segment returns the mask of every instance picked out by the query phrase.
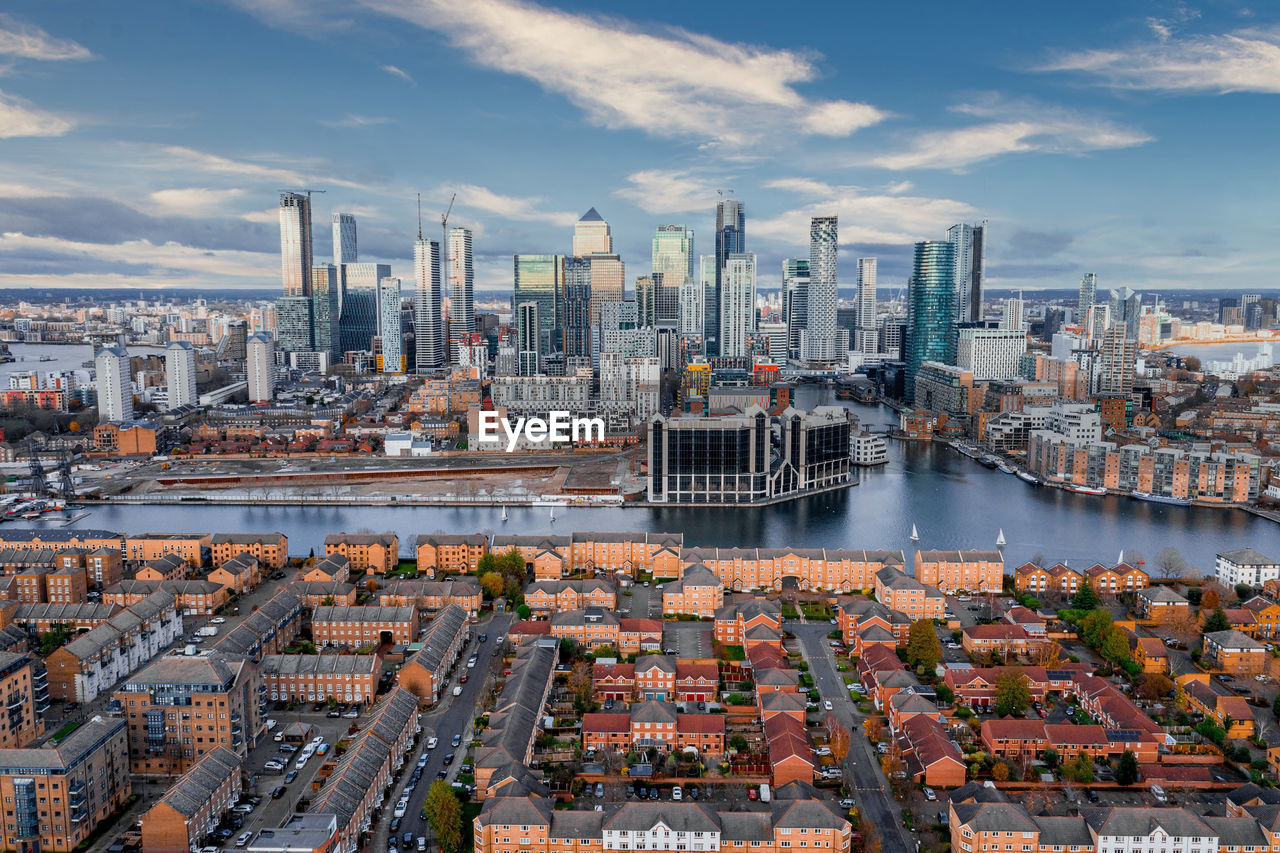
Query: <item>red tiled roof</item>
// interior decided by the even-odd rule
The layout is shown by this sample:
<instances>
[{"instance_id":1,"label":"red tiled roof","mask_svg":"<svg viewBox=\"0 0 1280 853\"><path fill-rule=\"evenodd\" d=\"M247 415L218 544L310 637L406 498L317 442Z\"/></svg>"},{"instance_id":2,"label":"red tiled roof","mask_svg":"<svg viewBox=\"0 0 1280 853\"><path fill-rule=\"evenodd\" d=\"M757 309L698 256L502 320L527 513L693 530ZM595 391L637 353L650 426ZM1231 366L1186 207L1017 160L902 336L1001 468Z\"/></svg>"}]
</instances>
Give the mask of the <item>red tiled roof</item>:
<instances>
[{"instance_id":1,"label":"red tiled roof","mask_svg":"<svg viewBox=\"0 0 1280 853\"><path fill-rule=\"evenodd\" d=\"M635 669L634 664L605 664L595 663L592 668L592 681L600 681L611 677L615 679L628 679L634 681L635 677Z\"/></svg>"},{"instance_id":2,"label":"red tiled roof","mask_svg":"<svg viewBox=\"0 0 1280 853\"><path fill-rule=\"evenodd\" d=\"M703 679L716 683L719 677L717 665L713 663L709 664L677 663L676 668L676 678L678 682L688 679Z\"/></svg>"},{"instance_id":3,"label":"red tiled roof","mask_svg":"<svg viewBox=\"0 0 1280 853\"><path fill-rule=\"evenodd\" d=\"M1086 745L1095 745L1104 746L1110 743L1105 733L1106 729L1101 725L1046 724L1044 727L1047 740L1053 744Z\"/></svg>"},{"instance_id":4,"label":"red tiled roof","mask_svg":"<svg viewBox=\"0 0 1280 853\"><path fill-rule=\"evenodd\" d=\"M631 723L629 714L625 713L618 714L612 713L588 713L583 715L582 722L582 729L584 733L625 733L630 731Z\"/></svg>"},{"instance_id":5,"label":"red tiled roof","mask_svg":"<svg viewBox=\"0 0 1280 853\"><path fill-rule=\"evenodd\" d=\"M725 728L725 716L721 714L677 714L677 731L682 733L713 734L724 734Z\"/></svg>"},{"instance_id":6,"label":"red tiled roof","mask_svg":"<svg viewBox=\"0 0 1280 853\"><path fill-rule=\"evenodd\" d=\"M661 633L661 622L653 619L626 618L620 620L620 630L624 632Z\"/></svg>"},{"instance_id":7,"label":"red tiled roof","mask_svg":"<svg viewBox=\"0 0 1280 853\"><path fill-rule=\"evenodd\" d=\"M549 634L550 628L550 623L546 621L522 620L513 624L510 628L508 633L512 635L519 636L542 634Z\"/></svg>"},{"instance_id":8,"label":"red tiled roof","mask_svg":"<svg viewBox=\"0 0 1280 853\"><path fill-rule=\"evenodd\" d=\"M968 626L964 628L965 635L973 639L984 640L1006 640L1027 639L1028 635L1025 629L1018 625L994 623L996 624L976 625Z\"/></svg>"},{"instance_id":9,"label":"red tiled roof","mask_svg":"<svg viewBox=\"0 0 1280 853\"><path fill-rule=\"evenodd\" d=\"M993 740L1043 740L1045 736L1045 724L1040 720L1005 718L984 721L981 728L984 738L989 738Z\"/></svg>"}]
</instances>

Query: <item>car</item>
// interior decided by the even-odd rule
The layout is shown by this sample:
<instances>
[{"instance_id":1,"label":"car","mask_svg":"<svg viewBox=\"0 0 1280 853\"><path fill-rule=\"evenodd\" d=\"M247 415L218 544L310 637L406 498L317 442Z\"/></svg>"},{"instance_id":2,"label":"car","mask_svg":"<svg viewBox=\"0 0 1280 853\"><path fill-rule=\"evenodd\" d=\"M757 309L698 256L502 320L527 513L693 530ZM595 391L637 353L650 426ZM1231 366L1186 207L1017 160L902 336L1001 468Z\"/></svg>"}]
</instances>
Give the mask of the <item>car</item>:
<instances>
[{"instance_id":1,"label":"car","mask_svg":"<svg viewBox=\"0 0 1280 853\"><path fill-rule=\"evenodd\" d=\"M467 661L466 668L470 669L475 667L477 662L477 658L472 658Z\"/></svg>"},{"instance_id":2,"label":"car","mask_svg":"<svg viewBox=\"0 0 1280 853\"><path fill-rule=\"evenodd\" d=\"M816 756L828 756L832 754L830 747L824 746L818 748L814 750Z\"/></svg>"},{"instance_id":3,"label":"car","mask_svg":"<svg viewBox=\"0 0 1280 853\"><path fill-rule=\"evenodd\" d=\"M358 718L359 712L358 708L353 707L348 710L342 714L342 717L346 719L353 719Z\"/></svg>"},{"instance_id":4,"label":"car","mask_svg":"<svg viewBox=\"0 0 1280 853\"><path fill-rule=\"evenodd\" d=\"M402 841L406 847L412 844L414 836L411 832L406 832L403 834Z\"/></svg>"},{"instance_id":5,"label":"car","mask_svg":"<svg viewBox=\"0 0 1280 853\"><path fill-rule=\"evenodd\" d=\"M437 772L437 779L444 780L447 776L447 771L444 769L442 769Z\"/></svg>"},{"instance_id":6,"label":"car","mask_svg":"<svg viewBox=\"0 0 1280 853\"><path fill-rule=\"evenodd\" d=\"M643 582L643 586L647 588L648 587L650 586L650 582L646 580L646 581Z\"/></svg>"},{"instance_id":7,"label":"car","mask_svg":"<svg viewBox=\"0 0 1280 853\"><path fill-rule=\"evenodd\" d=\"M264 770L270 771L278 773L283 771L284 765L282 762L276 759L269 759L264 765Z\"/></svg>"},{"instance_id":8,"label":"car","mask_svg":"<svg viewBox=\"0 0 1280 853\"><path fill-rule=\"evenodd\" d=\"M210 624L218 625L225 624L227 620L223 617L214 617L209 620Z\"/></svg>"},{"instance_id":9,"label":"car","mask_svg":"<svg viewBox=\"0 0 1280 853\"><path fill-rule=\"evenodd\" d=\"M288 772L284 777L284 781L286 784L290 784L295 781L298 775L298 771L296 769Z\"/></svg>"},{"instance_id":10,"label":"car","mask_svg":"<svg viewBox=\"0 0 1280 853\"><path fill-rule=\"evenodd\" d=\"M455 734L450 742L453 747L458 747L461 743L461 734Z\"/></svg>"},{"instance_id":11,"label":"car","mask_svg":"<svg viewBox=\"0 0 1280 853\"><path fill-rule=\"evenodd\" d=\"M707 706L705 701L698 701L696 706L699 711L705 711Z\"/></svg>"},{"instance_id":12,"label":"car","mask_svg":"<svg viewBox=\"0 0 1280 853\"><path fill-rule=\"evenodd\" d=\"M757 800L759 796L758 792L755 786L749 787L748 794L749 800Z\"/></svg>"},{"instance_id":13,"label":"car","mask_svg":"<svg viewBox=\"0 0 1280 853\"><path fill-rule=\"evenodd\" d=\"M309 759L309 755L305 753L299 756L295 764L295 769L300 769L304 767Z\"/></svg>"},{"instance_id":14,"label":"car","mask_svg":"<svg viewBox=\"0 0 1280 853\"><path fill-rule=\"evenodd\" d=\"M220 848L211 846L207 846L200 849L199 853L219 853Z\"/></svg>"},{"instance_id":15,"label":"car","mask_svg":"<svg viewBox=\"0 0 1280 853\"><path fill-rule=\"evenodd\" d=\"M323 701L318 701L313 705L312 710L314 712L319 712L325 710L327 703Z\"/></svg>"},{"instance_id":16,"label":"car","mask_svg":"<svg viewBox=\"0 0 1280 853\"><path fill-rule=\"evenodd\" d=\"M464 689L460 686L455 686L451 694L456 697L461 695Z\"/></svg>"},{"instance_id":17,"label":"car","mask_svg":"<svg viewBox=\"0 0 1280 853\"><path fill-rule=\"evenodd\" d=\"M678 654L678 650L674 648L667 648L662 651L666 655L674 655Z\"/></svg>"},{"instance_id":18,"label":"car","mask_svg":"<svg viewBox=\"0 0 1280 853\"><path fill-rule=\"evenodd\" d=\"M829 700L825 700L823 704L825 710L829 711L833 710L833 703Z\"/></svg>"},{"instance_id":19,"label":"car","mask_svg":"<svg viewBox=\"0 0 1280 853\"><path fill-rule=\"evenodd\" d=\"M981 609L981 607L977 605L971 605L967 607L967 611L974 612L979 612Z\"/></svg>"},{"instance_id":20,"label":"car","mask_svg":"<svg viewBox=\"0 0 1280 853\"><path fill-rule=\"evenodd\" d=\"M605 699L604 708L606 710L611 710L614 706L615 703L613 697L609 697Z\"/></svg>"},{"instance_id":21,"label":"car","mask_svg":"<svg viewBox=\"0 0 1280 853\"><path fill-rule=\"evenodd\" d=\"M838 624L838 623L837 619L833 618L829 620L829 624L834 625Z\"/></svg>"},{"instance_id":22,"label":"car","mask_svg":"<svg viewBox=\"0 0 1280 853\"><path fill-rule=\"evenodd\" d=\"M444 761L444 766L448 767L452 762L456 753L450 752L445 754Z\"/></svg>"},{"instance_id":23,"label":"car","mask_svg":"<svg viewBox=\"0 0 1280 853\"><path fill-rule=\"evenodd\" d=\"M887 754L889 751L889 745L887 741L877 743L877 752L881 754Z\"/></svg>"},{"instance_id":24,"label":"car","mask_svg":"<svg viewBox=\"0 0 1280 853\"><path fill-rule=\"evenodd\" d=\"M278 742L282 742L284 737L283 729L282 731L277 731L273 737L273 741Z\"/></svg>"},{"instance_id":25,"label":"car","mask_svg":"<svg viewBox=\"0 0 1280 853\"><path fill-rule=\"evenodd\" d=\"M478 637L478 642L483 643L487 641L487 634L482 633Z\"/></svg>"},{"instance_id":26,"label":"car","mask_svg":"<svg viewBox=\"0 0 1280 853\"><path fill-rule=\"evenodd\" d=\"M334 719L341 718L342 713L338 708L334 708L329 710L326 714L326 718Z\"/></svg>"},{"instance_id":27,"label":"car","mask_svg":"<svg viewBox=\"0 0 1280 853\"><path fill-rule=\"evenodd\" d=\"M673 801L682 801L683 797L683 791L681 787L677 785L672 788L671 792Z\"/></svg>"},{"instance_id":28,"label":"car","mask_svg":"<svg viewBox=\"0 0 1280 853\"><path fill-rule=\"evenodd\" d=\"M252 837L252 833L247 831L242 833L236 838L235 845L238 848L245 848Z\"/></svg>"},{"instance_id":29,"label":"car","mask_svg":"<svg viewBox=\"0 0 1280 853\"><path fill-rule=\"evenodd\" d=\"M626 789L626 796L631 797L635 795L635 787L633 784L629 784Z\"/></svg>"},{"instance_id":30,"label":"car","mask_svg":"<svg viewBox=\"0 0 1280 853\"><path fill-rule=\"evenodd\" d=\"M390 843L395 844L394 833L398 832L403 818L393 818L393 819L390 825L390 831L393 835Z\"/></svg>"},{"instance_id":31,"label":"car","mask_svg":"<svg viewBox=\"0 0 1280 853\"><path fill-rule=\"evenodd\" d=\"M691 800L697 800L699 796L699 789L695 786L690 788L688 793Z\"/></svg>"},{"instance_id":32,"label":"car","mask_svg":"<svg viewBox=\"0 0 1280 853\"><path fill-rule=\"evenodd\" d=\"M1085 793L1090 803L1095 803L1099 802L1100 798L1097 792L1092 789L1087 789Z\"/></svg>"},{"instance_id":33,"label":"car","mask_svg":"<svg viewBox=\"0 0 1280 853\"><path fill-rule=\"evenodd\" d=\"M283 743L277 748L283 753L290 754L298 752L299 748L295 744Z\"/></svg>"},{"instance_id":34,"label":"car","mask_svg":"<svg viewBox=\"0 0 1280 853\"><path fill-rule=\"evenodd\" d=\"M855 805L855 801L851 798L847 798L840 800L839 805L842 809L852 809Z\"/></svg>"},{"instance_id":35,"label":"car","mask_svg":"<svg viewBox=\"0 0 1280 853\"><path fill-rule=\"evenodd\" d=\"M279 799L286 793L287 789L285 786L281 785L274 788L270 795L272 799Z\"/></svg>"},{"instance_id":36,"label":"car","mask_svg":"<svg viewBox=\"0 0 1280 853\"><path fill-rule=\"evenodd\" d=\"M459 679L459 683L462 684L467 683L469 679L469 675L464 672Z\"/></svg>"},{"instance_id":37,"label":"car","mask_svg":"<svg viewBox=\"0 0 1280 853\"><path fill-rule=\"evenodd\" d=\"M264 724L267 730L270 731L274 730L278 724L277 721L271 718L266 719Z\"/></svg>"},{"instance_id":38,"label":"car","mask_svg":"<svg viewBox=\"0 0 1280 853\"><path fill-rule=\"evenodd\" d=\"M407 810L407 801L401 800L396 803L393 812L393 817L404 817Z\"/></svg>"},{"instance_id":39,"label":"car","mask_svg":"<svg viewBox=\"0 0 1280 853\"><path fill-rule=\"evenodd\" d=\"M233 807L231 811L238 814L250 814L254 809L254 805L247 803L240 803Z\"/></svg>"},{"instance_id":40,"label":"car","mask_svg":"<svg viewBox=\"0 0 1280 853\"><path fill-rule=\"evenodd\" d=\"M595 788L595 798L604 798L604 788L603 783L597 782Z\"/></svg>"},{"instance_id":41,"label":"car","mask_svg":"<svg viewBox=\"0 0 1280 853\"><path fill-rule=\"evenodd\" d=\"M398 850L398 843L395 838L391 838L388 842L388 853L391 853Z\"/></svg>"},{"instance_id":42,"label":"car","mask_svg":"<svg viewBox=\"0 0 1280 853\"><path fill-rule=\"evenodd\" d=\"M500 635L496 638L495 643L501 645L505 640L505 635Z\"/></svg>"},{"instance_id":43,"label":"car","mask_svg":"<svg viewBox=\"0 0 1280 853\"><path fill-rule=\"evenodd\" d=\"M419 836L416 840L416 847L418 851L425 851L427 848L427 841L425 837Z\"/></svg>"},{"instance_id":44,"label":"car","mask_svg":"<svg viewBox=\"0 0 1280 853\"><path fill-rule=\"evenodd\" d=\"M214 836L223 840L230 839L235 834L232 829L220 828L214 834Z\"/></svg>"},{"instance_id":45,"label":"car","mask_svg":"<svg viewBox=\"0 0 1280 853\"><path fill-rule=\"evenodd\" d=\"M1153 784L1149 789L1153 798L1162 803L1168 803L1168 798L1165 792L1161 786Z\"/></svg>"},{"instance_id":46,"label":"car","mask_svg":"<svg viewBox=\"0 0 1280 853\"><path fill-rule=\"evenodd\" d=\"M657 787L651 787L649 790L649 799L655 801L660 798L660 793Z\"/></svg>"},{"instance_id":47,"label":"car","mask_svg":"<svg viewBox=\"0 0 1280 853\"><path fill-rule=\"evenodd\" d=\"M962 595L957 597L957 600L961 602L967 602L971 600L971 597L967 595Z\"/></svg>"},{"instance_id":48,"label":"car","mask_svg":"<svg viewBox=\"0 0 1280 853\"><path fill-rule=\"evenodd\" d=\"M937 796L933 789L927 787L923 787L922 791L926 800L931 802L937 800Z\"/></svg>"}]
</instances>

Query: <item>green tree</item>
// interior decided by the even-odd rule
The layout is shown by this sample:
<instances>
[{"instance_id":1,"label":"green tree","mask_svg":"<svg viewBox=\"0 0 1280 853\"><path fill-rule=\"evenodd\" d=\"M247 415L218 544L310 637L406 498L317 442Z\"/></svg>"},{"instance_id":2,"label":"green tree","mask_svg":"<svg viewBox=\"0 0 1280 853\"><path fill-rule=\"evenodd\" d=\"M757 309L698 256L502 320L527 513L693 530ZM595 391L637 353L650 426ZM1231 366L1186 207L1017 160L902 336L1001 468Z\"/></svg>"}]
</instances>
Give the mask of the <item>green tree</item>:
<instances>
[{"instance_id":1,"label":"green tree","mask_svg":"<svg viewBox=\"0 0 1280 853\"><path fill-rule=\"evenodd\" d=\"M1113 619L1109 612L1099 610L1090 612L1079 621L1080 634L1086 645L1091 648L1098 648L1112 628Z\"/></svg>"},{"instance_id":2,"label":"green tree","mask_svg":"<svg viewBox=\"0 0 1280 853\"><path fill-rule=\"evenodd\" d=\"M748 743L745 737L740 734L732 736L729 740L729 747L738 752L742 752L747 749Z\"/></svg>"},{"instance_id":3,"label":"green tree","mask_svg":"<svg viewBox=\"0 0 1280 853\"><path fill-rule=\"evenodd\" d=\"M1230 629L1230 624L1223 609L1220 607L1213 611L1211 615L1206 619L1203 629L1203 633L1210 633L1228 630Z\"/></svg>"},{"instance_id":4,"label":"green tree","mask_svg":"<svg viewBox=\"0 0 1280 853\"><path fill-rule=\"evenodd\" d=\"M1081 752L1073 766L1073 776L1076 781L1083 784L1088 784L1094 781L1093 759L1085 752Z\"/></svg>"},{"instance_id":5,"label":"green tree","mask_svg":"<svg viewBox=\"0 0 1280 853\"><path fill-rule=\"evenodd\" d=\"M1105 659L1115 663L1119 663L1129 659L1130 655L1129 643L1124 631L1113 625L1105 635L1100 646L1100 653Z\"/></svg>"},{"instance_id":6,"label":"green tree","mask_svg":"<svg viewBox=\"0 0 1280 853\"><path fill-rule=\"evenodd\" d=\"M529 618L531 614L531 610L527 604L520 604L517 608L517 615L520 619L525 620Z\"/></svg>"},{"instance_id":7,"label":"green tree","mask_svg":"<svg viewBox=\"0 0 1280 853\"><path fill-rule=\"evenodd\" d=\"M1073 609L1083 610L1088 611L1093 610L1099 606L1101 602L1099 597L1093 589L1089 579L1085 578L1081 586L1073 596L1071 600L1071 604Z\"/></svg>"},{"instance_id":8,"label":"green tree","mask_svg":"<svg viewBox=\"0 0 1280 853\"><path fill-rule=\"evenodd\" d=\"M519 551L513 547L500 557L500 566L503 573L509 576L524 578L527 572L526 567L526 561Z\"/></svg>"},{"instance_id":9,"label":"green tree","mask_svg":"<svg viewBox=\"0 0 1280 853\"><path fill-rule=\"evenodd\" d=\"M442 853L457 853L461 846L462 811L461 806L450 785L446 781L438 780L431 785L424 803L423 810L424 816L435 834Z\"/></svg>"},{"instance_id":10,"label":"green tree","mask_svg":"<svg viewBox=\"0 0 1280 853\"><path fill-rule=\"evenodd\" d=\"M1025 711L1030 706L1031 698L1026 678L1022 673L1015 671L1006 671L996 681L996 714L1001 717Z\"/></svg>"},{"instance_id":11,"label":"green tree","mask_svg":"<svg viewBox=\"0 0 1280 853\"><path fill-rule=\"evenodd\" d=\"M1060 759L1057 751L1052 748L1047 748L1043 754L1043 759L1046 766L1051 770L1057 767Z\"/></svg>"},{"instance_id":12,"label":"green tree","mask_svg":"<svg viewBox=\"0 0 1280 853\"><path fill-rule=\"evenodd\" d=\"M909 662L928 671L932 671L943 658L942 648L936 633L935 627L931 621L922 619L912 623L909 630L909 640L907 648L907 657Z\"/></svg>"},{"instance_id":13,"label":"green tree","mask_svg":"<svg viewBox=\"0 0 1280 853\"><path fill-rule=\"evenodd\" d=\"M1116 771L1116 780L1119 785L1131 785L1137 782L1138 778L1138 765L1135 754L1131 750L1126 750L1121 757L1118 763Z\"/></svg>"},{"instance_id":14,"label":"green tree","mask_svg":"<svg viewBox=\"0 0 1280 853\"><path fill-rule=\"evenodd\" d=\"M937 701L946 704L950 704L954 699L954 694L952 690L945 685L938 685L935 692Z\"/></svg>"},{"instance_id":15,"label":"green tree","mask_svg":"<svg viewBox=\"0 0 1280 853\"><path fill-rule=\"evenodd\" d=\"M499 573L495 571L487 571L479 576L479 582L485 594L491 599L502 596L505 590L506 582L503 576Z\"/></svg>"},{"instance_id":16,"label":"green tree","mask_svg":"<svg viewBox=\"0 0 1280 853\"><path fill-rule=\"evenodd\" d=\"M492 552L487 552L479 558L477 565L477 573L482 576L487 573L499 570L497 559Z\"/></svg>"}]
</instances>

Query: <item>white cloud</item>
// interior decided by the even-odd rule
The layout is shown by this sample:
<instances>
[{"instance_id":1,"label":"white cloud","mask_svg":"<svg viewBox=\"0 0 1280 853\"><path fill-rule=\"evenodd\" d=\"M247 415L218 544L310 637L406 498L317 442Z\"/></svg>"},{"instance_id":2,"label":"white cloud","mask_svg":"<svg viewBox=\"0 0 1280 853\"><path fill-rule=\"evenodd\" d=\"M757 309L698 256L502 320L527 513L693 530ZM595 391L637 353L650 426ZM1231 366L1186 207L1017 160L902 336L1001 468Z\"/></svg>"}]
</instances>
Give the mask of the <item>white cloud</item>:
<instances>
[{"instance_id":1,"label":"white cloud","mask_svg":"<svg viewBox=\"0 0 1280 853\"><path fill-rule=\"evenodd\" d=\"M67 197L67 193L20 183L10 183L0 182L0 198L21 199L58 197Z\"/></svg>"},{"instance_id":2,"label":"white cloud","mask_svg":"<svg viewBox=\"0 0 1280 853\"><path fill-rule=\"evenodd\" d=\"M367 116L349 113L344 118L337 120L320 120L320 124L331 127L356 128L388 124L394 120L390 117L378 116Z\"/></svg>"},{"instance_id":3,"label":"white cloud","mask_svg":"<svg viewBox=\"0 0 1280 853\"><path fill-rule=\"evenodd\" d=\"M701 177L688 170L651 169L639 171L626 176L629 186L614 191L613 195L631 201L647 213L654 214L673 214L708 210L713 208L717 198L716 189L723 186L724 181L717 183L715 178Z\"/></svg>"},{"instance_id":4,"label":"white cloud","mask_svg":"<svg viewBox=\"0 0 1280 853\"><path fill-rule=\"evenodd\" d=\"M416 85L414 78L406 71L394 65L387 64L380 66L381 70L406 82L412 85Z\"/></svg>"},{"instance_id":5,"label":"white cloud","mask_svg":"<svg viewBox=\"0 0 1280 853\"><path fill-rule=\"evenodd\" d=\"M987 120L983 123L956 129L924 132L914 135L912 143L903 150L871 157L870 164L893 170L924 168L957 170L1004 154L1035 152L1080 155L1093 151L1132 147L1149 142L1153 138L1138 130L1124 127L1104 118L1024 101L1007 101L994 96L953 107L952 112Z\"/></svg>"},{"instance_id":6,"label":"white cloud","mask_svg":"<svg viewBox=\"0 0 1280 853\"><path fill-rule=\"evenodd\" d=\"M810 216L836 214L840 216L840 243L908 243L921 239L921 235L940 232L949 226L973 216L976 212L969 204L951 199L901 195L888 195L854 186L833 185L807 178L782 178L766 183L766 187L791 192L809 199L803 207L791 209L773 217L751 220L750 227L752 236L793 246L807 240Z\"/></svg>"},{"instance_id":7,"label":"white cloud","mask_svg":"<svg viewBox=\"0 0 1280 853\"><path fill-rule=\"evenodd\" d=\"M168 168L173 166L218 175L229 175L276 183L281 188L303 188L317 185L319 190L328 185L364 189L367 185L343 179L318 174L318 170L305 173L291 168L245 160L238 160L183 146L161 146L153 152L152 159L145 164L154 168Z\"/></svg>"},{"instance_id":8,"label":"white cloud","mask_svg":"<svg viewBox=\"0 0 1280 853\"><path fill-rule=\"evenodd\" d=\"M54 137L63 135L74 127L74 121L39 108L20 98L0 92L0 138L27 137Z\"/></svg>"},{"instance_id":9,"label":"white cloud","mask_svg":"<svg viewBox=\"0 0 1280 853\"><path fill-rule=\"evenodd\" d=\"M194 188L175 188L159 190L150 193L149 198L158 212L188 216L198 216L218 212L227 202L243 195L244 191L236 188L219 190L193 187Z\"/></svg>"},{"instance_id":10,"label":"white cloud","mask_svg":"<svg viewBox=\"0 0 1280 853\"><path fill-rule=\"evenodd\" d=\"M1241 30L1233 33L1197 35L1179 39L1174 37L1168 23L1153 22L1154 41L1129 45L1121 49L1103 49L1066 53L1039 67L1040 71L1073 71L1097 76L1106 84L1119 89L1196 92L1235 92L1280 93L1280 28Z\"/></svg>"},{"instance_id":11,"label":"white cloud","mask_svg":"<svg viewBox=\"0 0 1280 853\"><path fill-rule=\"evenodd\" d=\"M570 227L577 222L579 215L571 212L561 212L540 210L538 206L544 199L533 197L519 197L503 195L481 186L464 184L453 188L436 190L435 196L443 196L447 200L449 194L456 191L457 195L457 206L489 212L510 220L548 223L561 227Z\"/></svg>"},{"instance_id":12,"label":"white cloud","mask_svg":"<svg viewBox=\"0 0 1280 853\"><path fill-rule=\"evenodd\" d=\"M21 22L9 15L0 13L0 55L28 59L55 61L64 60L83 60L92 58L91 51L73 41L53 38L39 27Z\"/></svg>"},{"instance_id":13,"label":"white cloud","mask_svg":"<svg viewBox=\"0 0 1280 853\"><path fill-rule=\"evenodd\" d=\"M271 271L274 258L272 254L229 250L212 250L173 243L156 244L143 240L112 244L89 243L52 237L38 237L10 232L0 235L0 263L9 252L35 251L78 257L89 267L95 261L107 265L126 263L151 267L150 271L135 277L121 276L125 283L143 282L185 285L207 284L213 279L228 281L242 279L244 284L263 281L264 271ZM24 277L5 275L7 286L18 286ZM59 275L53 278L62 281L68 277ZM99 281L91 286L102 287L104 283Z\"/></svg>"},{"instance_id":14,"label":"white cloud","mask_svg":"<svg viewBox=\"0 0 1280 853\"><path fill-rule=\"evenodd\" d=\"M873 106L841 100L816 100L800 94L795 85L815 80L819 72L811 58L793 51L724 42L708 36L673 29L661 34L645 32L626 21L566 13L521 0L471 0L465 4L441 0L362 0L370 8L444 34L481 66L527 77L548 90L562 94L585 111L593 122L611 129L634 128L659 137L710 140L731 145L749 143L784 127L812 134L843 136L882 120L886 115ZM779 115L790 115L792 122L778 122Z\"/></svg>"}]
</instances>

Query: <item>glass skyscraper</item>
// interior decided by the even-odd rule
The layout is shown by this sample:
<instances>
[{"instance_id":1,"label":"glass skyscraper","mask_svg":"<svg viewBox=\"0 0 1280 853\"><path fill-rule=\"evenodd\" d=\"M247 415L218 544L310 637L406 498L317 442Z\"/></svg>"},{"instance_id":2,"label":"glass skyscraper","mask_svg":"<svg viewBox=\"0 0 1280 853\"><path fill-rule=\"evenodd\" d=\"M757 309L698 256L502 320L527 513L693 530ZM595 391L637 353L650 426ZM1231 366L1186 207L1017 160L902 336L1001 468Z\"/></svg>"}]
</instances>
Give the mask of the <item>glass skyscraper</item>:
<instances>
[{"instance_id":1,"label":"glass skyscraper","mask_svg":"<svg viewBox=\"0 0 1280 853\"><path fill-rule=\"evenodd\" d=\"M430 371L443 366L446 361L446 348L444 314L444 301L440 262L439 244L435 241L425 240L420 232L414 244L414 271L415 287L413 301L413 321L415 340L415 352L414 365L417 372Z\"/></svg>"},{"instance_id":2,"label":"glass skyscraper","mask_svg":"<svg viewBox=\"0 0 1280 853\"><path fill-rule=\"evenodd\" d=\"M985 219L981 225L958 224L948 229L948 239L954 246L955 284L956 293L952 299L955 323L976 322L983 320L983 306L985 279L986 246L985 235L987 224Z\"/></svg>"},{"instance_id":3,"label":"glass skyscraper","mask_svg":"<svg viewBox=\"0 0 1280 853\"><path fill-rule=\"evenodd\" d=\"M309 195L283 191L280 195L279 221L280 225L282 282L284 296L310 296L310 275L312 263L311 210Z\"/></svg>"},{"instance_id":4,"label":"glass skyscraper","mask_svg":"<svg viewBox=\"0 0 1280 853\"><path fill-rule=\"evenodd\" d=\"M652 244L652 273L662 273L664 285L678 293L679 287L689 278L694 276L694 231L682 225L663 225L657 227Z\"/></svg>"},{"instance_id":5,"label":"glass skyscraper","mask_svg":"<svg viewBox=\"0 0 1280 853\"><path fill-rule=\"evenodd\" d=\"M330 366L341 359L339 323L340 314L338 269L335 265L327 264L314 267L312 271L312 317L313 347L315 351L328 355Z\"/></svg>"},{"instance_id":6,"label":"glass skyscraper","mask_svg":"<svg viewBox=\"0 0 1280 853\"><path fill-rule=\"evenodd\" d=\"M461 342L476 331L474 309L474 271L472 249L472 234L471 229L456 227L449 230L448 239L448 293L447 332L455 360Z\"/></svg>"},{"instance_id":7,"label":"glass skyscraper","mask_svg":"<svg viewBox=\"0 0 1280 853\"><path fill-rule=\"evenodd\" d=\"M1096 303L1097 285L1097 274L1091 272L1085 274L1082 278L1079 289L1076 325L1084 325L1089 309Z\"/></svg>"},{"instance_id":8,"label":"glass skyscraper","mask_svg":"<svg viewBox=\"0 0 1280 853\"><path fill-rule=\"evenodd\" d=\"M354 214L337 212L332 214L331 220L333 237L333 260L334 266L339 268L345 263L354 263L358 261L356 221Z\"/></svg>"},{"instance_id":9,"label":"glass skyscraper","mask_svg":"<svg viewBox=\"0 0 1280 853\"><path fill-rule=\"evenodd\" d=\"M379 308L378 293L380 282L391 275L390 264L353 263L344 265L342 275L345 285L345 290L339 323L341 352L370 350L373 338L378 335L379 321Z\"/></svg>"},{"instance_id":10,"label":"glass skyscraper","mask_svg":"<svg viewBox=\"0 0 1280 853\"><path fill-rule=\"evenodd\" d=\"M905 399L914 401L914 380L922 364L927 361L954 364L954 312L956 247L954 243L946 241L923 241L915 243L912 273L908 286L908 311L906 337L904 344L905 376Z\"/></svg>"},{"instance_id":11,"label":"glass skyscraper","mask_svg":"<svg viewBox=\"0 0 1280 853\"><path fill-rule=\"evenodd\" d=\"M513 304L519 306L529 302L536 307L536 312L518 311L519 335L521 340L536 344L538 354L545 357L560 350L562 341L564 285L564 256L545 254L522 254L514 256L514 285ZM536 318L537 330L532 330L523 327L529 317Z\"/></svg>"},{"instance_id":12,"label":"glass skyscraper","mask_svg":"<svg viewBox=\"0 0 1280 853\"><path fill-rule=\"evenodd\" d=\"M564 328L563 351L567 357L590 357L592 353L591 306L593 285L591 259L582 257L564 258Z\"/></svg>"},{"instance_id":13,"label":"glass skyscraper","mask_svg":"<svg viewBox=\"0 0 1280 853\"><path fill-rule=\"evenodd\" d=\"M714 278L704 295L705 307L705 337L709 355L719 355L720 319L721 315L720 306L723 270L729 254L746 253L745 234L745 204L738 199L724 198L717 202L714 264Z\"/></svg>"},{"instance_id":14,"label":"glass skyscraper","mask_svg":"<svg viewBox=\"0 0 1280 853\"><path fill-rule=\"evenodd\" d=\"M782 278L784 305L784 321L787 327L788 351L787 356L799 356L800 336L807 323L807 304L809 280L809 259L785 258L782 265Z\"/></svg>"}]
</instances>

